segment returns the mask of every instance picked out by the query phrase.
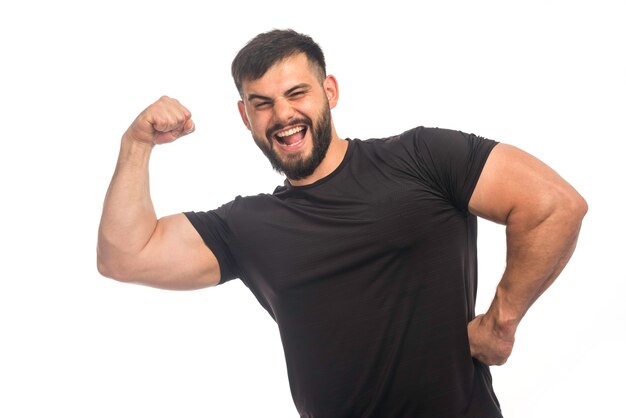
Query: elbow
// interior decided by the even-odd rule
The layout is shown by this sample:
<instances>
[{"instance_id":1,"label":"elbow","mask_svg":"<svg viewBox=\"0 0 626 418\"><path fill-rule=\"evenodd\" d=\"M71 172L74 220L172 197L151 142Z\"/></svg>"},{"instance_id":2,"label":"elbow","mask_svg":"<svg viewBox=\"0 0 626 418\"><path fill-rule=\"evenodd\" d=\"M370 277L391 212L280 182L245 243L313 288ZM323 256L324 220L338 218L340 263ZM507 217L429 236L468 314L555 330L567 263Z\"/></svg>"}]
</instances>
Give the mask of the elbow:
<instances>
[{"instance_id":1,"label":"elbow","mask_svg":"<svg viewBox=\"0 0 626 418\"><path fill-rule=\"evenodd\" d=\"M569 231L577 233L588 210L588 205L585 199L572 188L570 187L559 189L553 189L551 193L545 193L538 199L522 208L512 211L510 215L507 219L507 225L511 227L515 225L528 230L534 229L541 226L553 228L555 233L562 234Z\"/></svg>"},{"instance_id":2,"label":"elbow","mask_svg":"<svg viewBox=\"0 0 626 418\"><path fill-rule=\"evenodd\" d=\"M103 277L115 280L121 282L131 282L133 276L137 273L133 270L136 257L128 253L118 246L114 245L103 236L105 235L100 235L96 247L96 263L97 270Z\"/></svg>"},{"instance_id":3,"label":"elbow","mask_svg":"<svg viewBox=\"0 0 626 418\"><path fill-rule=\"evenodd\" d=\"M588 211L588 205L586 201L580 194L573 190L563 199L562 206L566 215L573 224L580 225L583 219Z\"/></svg>"},{"instance_id":4,"label":"elbow","mask_svg":"<svg viewBox=\"0 0 626 418\"><path fill-rule=\"evenodd\" d=\"M107 278L114 278L115 275L109 263L107 263L98 253L97 260L97 269L100 275Z\"/></svg>"},{"instance_id":5,"label":"elbow","mask_svg":"<svg viewBox=\"0 0 626 418\"><path fill-rule=\"evenodd\" d=\"M563 232L570 231L577 235L583 220L588 210L588 205L585 199L573 189L571 189L559 194L557 198L552 203L549 217L563 228Z\"/></svg>"},{"instance_id":6,"label":"elbow","mask_svg":"<svg viewBox=\"0 0 626 418\"><path fill-rule=\"evenodd\" d=\"M127 275L122 267L121 269L121 263L110 257L106 257L98 250L97 259L97 269L100 274L104 277L118 281L123 282L128 282L130 281L128 273Z\"/></svg>"}]
</instances>

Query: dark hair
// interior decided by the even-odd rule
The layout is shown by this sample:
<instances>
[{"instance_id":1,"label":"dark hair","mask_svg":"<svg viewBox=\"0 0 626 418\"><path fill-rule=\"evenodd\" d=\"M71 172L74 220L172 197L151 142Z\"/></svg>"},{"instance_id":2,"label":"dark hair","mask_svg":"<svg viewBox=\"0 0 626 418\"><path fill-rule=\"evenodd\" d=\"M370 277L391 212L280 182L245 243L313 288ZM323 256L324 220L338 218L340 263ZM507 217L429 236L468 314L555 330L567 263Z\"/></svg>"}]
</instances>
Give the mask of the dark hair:
<instances>
[{"instance_id":1,"label":"dark hair","mask_svg":"<svg viewBox=\"0 0 626 418\"><path fill-rule=\"evenodd\" d=\"M322 83L326 76L326 69L324 55L318 44L310 37L290 29L282 30L275 29L258 35L249 41L238 53L232 63L231 70L234 81L241 96L243 81L256 80L262 77L268 69L278 62L299 53L303 53L307 56L309 63L317 68L319 78Z\"/></svg>"}]
</instances>

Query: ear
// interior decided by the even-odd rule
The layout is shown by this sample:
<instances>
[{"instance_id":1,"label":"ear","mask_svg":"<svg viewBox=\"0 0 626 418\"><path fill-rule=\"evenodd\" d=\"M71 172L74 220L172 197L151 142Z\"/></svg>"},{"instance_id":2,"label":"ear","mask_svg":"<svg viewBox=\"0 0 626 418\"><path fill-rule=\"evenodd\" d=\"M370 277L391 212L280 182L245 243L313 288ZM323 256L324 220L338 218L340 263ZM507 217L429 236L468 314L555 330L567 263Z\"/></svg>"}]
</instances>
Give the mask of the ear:
<instances>
[{"instance_id":1,"label":"ear","mask_svg":"<svg viewBox=\"0 0 626 418\"><path fill-rule=\"evenodd\" d=\"M237 104L240 115L244 124L247 128L249 130L251 130L245 107L245 104L240 99Z\"/></svg>"},{"instance_id":2,"label":"ear","mask_svg":"<svg viewBox=\"0 0 626 418\"><path fill-rule=\"evenodd\" d=\"M339 94L338 85L336 78L332 75L328 75L324 81L323 86L331 109L335 107L337 103L339 98Z\"/></svg>"}]
</instances>

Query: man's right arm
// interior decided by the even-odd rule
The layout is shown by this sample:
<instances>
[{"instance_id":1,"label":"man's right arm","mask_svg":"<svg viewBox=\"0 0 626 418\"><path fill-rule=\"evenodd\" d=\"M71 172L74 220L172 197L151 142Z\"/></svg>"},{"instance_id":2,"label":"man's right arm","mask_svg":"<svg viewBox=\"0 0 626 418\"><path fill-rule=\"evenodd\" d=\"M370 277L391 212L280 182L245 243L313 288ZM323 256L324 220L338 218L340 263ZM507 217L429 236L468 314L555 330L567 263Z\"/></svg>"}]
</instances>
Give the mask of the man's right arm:
<instances>
[{"instance_id":1,"label":"man's right arm","mask_svg":"<svg viewBox=\"0 0 626 418\"><path fill-rule=\"evenodd\" d=\"M139 115L123 136L117 166L105 198L98 236L98 269L102 275L121 281L137 283L166 289L185 290L201 288L216 285L220 279L220 269L216 258L184 215L179 214L157 219L150 195L148 167L150 155L155 145L173 141L192 132L194 127L190 112L175 99L162 97Z\"/></svg>"}]
</instances>

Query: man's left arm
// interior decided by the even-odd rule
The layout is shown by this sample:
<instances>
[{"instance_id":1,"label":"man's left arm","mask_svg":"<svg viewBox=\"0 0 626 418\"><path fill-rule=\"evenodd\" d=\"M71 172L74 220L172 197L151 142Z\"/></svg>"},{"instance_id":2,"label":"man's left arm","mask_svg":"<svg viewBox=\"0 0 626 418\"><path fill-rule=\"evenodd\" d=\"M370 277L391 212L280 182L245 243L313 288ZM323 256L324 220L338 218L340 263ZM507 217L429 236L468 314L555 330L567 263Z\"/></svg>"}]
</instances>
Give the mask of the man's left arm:
<instances>
[{"instance_id":1,"label":"man's left arm","mask_svg":"<svg viewBox=\"0 0 626 418\"><path fill-rule=\"evenodd\" d=\"M497 287L493 302L486 313L478 316L468 324L468 331L472 356L487 365L500 365L505 363L512 351L516 329L526 312L539 296L554 282L569 260L575 248L582 220L587 210L587 204L574 188L549 167L534 157L510 145L499 144L491 151L469 203L470 213L506 225L507 255L505 272Z\"/></svg>"}]
</instances>

